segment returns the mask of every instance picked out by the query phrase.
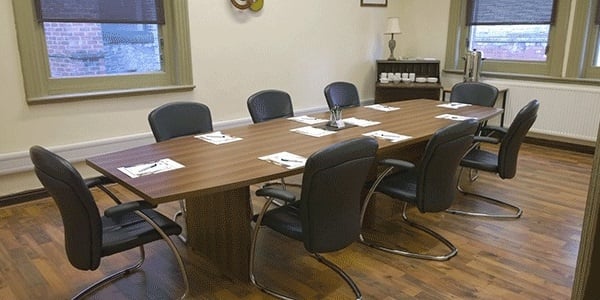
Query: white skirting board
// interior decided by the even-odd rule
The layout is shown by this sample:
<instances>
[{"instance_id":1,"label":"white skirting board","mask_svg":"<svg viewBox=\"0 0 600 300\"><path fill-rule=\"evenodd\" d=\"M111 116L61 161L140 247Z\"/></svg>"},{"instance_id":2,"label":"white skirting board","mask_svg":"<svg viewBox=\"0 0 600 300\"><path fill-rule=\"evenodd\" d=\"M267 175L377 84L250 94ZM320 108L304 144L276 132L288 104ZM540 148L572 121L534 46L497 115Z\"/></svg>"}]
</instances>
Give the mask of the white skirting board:
<instances>
[{"instance_id":1,"label":"white skirting board","mask_svg":"<svg viewBox=\"0 0 600 300\"><path fill-rule=\"evenodd\" d=\"M98 155L117 151L147 144L154 143L155 141L151 132L137 134L131 135L66 145L56 146L48 146L49 149L73 163L77 163L85 160L86 158ZM33 166L30 160L28 150L23 151L3 154L0 153L0 176L32 170ZM213 123L216 131L252 123L250 117L240 119L218 122ZM321 106L297 111L295 115L306 114L311 114L326 111L326 106ZM374 102L371 100L366 103Z\"/></svg>"}]
</instances>

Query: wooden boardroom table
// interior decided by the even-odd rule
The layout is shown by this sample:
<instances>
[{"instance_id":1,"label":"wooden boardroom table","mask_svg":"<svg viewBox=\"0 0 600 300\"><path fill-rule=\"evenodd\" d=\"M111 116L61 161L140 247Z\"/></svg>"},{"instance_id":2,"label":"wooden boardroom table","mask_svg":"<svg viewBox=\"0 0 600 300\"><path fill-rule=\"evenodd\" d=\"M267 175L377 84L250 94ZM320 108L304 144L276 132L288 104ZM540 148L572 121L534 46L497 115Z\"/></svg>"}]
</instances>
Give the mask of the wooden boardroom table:
<instances>
[{"instance_id":1,"label":"wooden boardroom table","mask_svg":"<svg viewBox=\"0 0 600 300\"><path fill-rule=\"evenodd\" d=\"M250 185L302 173L302 168L290 170L262 160L257 157L284 151L308 157L317 150L338 142L360 136L364 133L380 130L411 136L411 139L394 143L378 138L379 147L378 156L384 157L405 149L421 149L409 151L422 151L424 145L435 131L456 121L434 117L443 114L454 114L485 120L500 114L502 109L474 106L453 109L438 107L443 102L432 100L419 99L385 103L401 109L387 112L362 107L348 108L343 111L343 118L354 117L378 122L382 124L366 127L351 127L323 137L312 137L289 131L291 129L309 125L285 119L280 119L228 129L222 133L243 138L242 140L226 144L216 145L188 136L89 158L86 163L99 172L111 178L144 199L154 204L186 199L187 213L187 246L209 258L226 276L248 282L250 277L248 269L251 238L251 220ZM183 164L183 168L132 179L116 168L151 162L167 157ZM327 119L329 112L312 116Z\"/></svg>"}]
</instances>

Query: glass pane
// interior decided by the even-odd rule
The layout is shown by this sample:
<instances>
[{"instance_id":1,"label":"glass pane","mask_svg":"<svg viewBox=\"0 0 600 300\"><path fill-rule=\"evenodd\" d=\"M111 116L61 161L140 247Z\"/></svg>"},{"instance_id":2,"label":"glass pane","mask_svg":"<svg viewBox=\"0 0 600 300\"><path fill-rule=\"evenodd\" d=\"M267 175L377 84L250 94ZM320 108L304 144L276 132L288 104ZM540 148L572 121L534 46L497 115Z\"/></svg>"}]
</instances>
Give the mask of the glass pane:
<instances>
[{"instance_id":1,"label":"glass pane","mask_svg":"<svg viewBox=\"0 0 600 300\"><path fill-rule=\"evenodd\" d=\"M44 26L50 69L51 78L56 78L105 75L111 74L144 73L162 71L161 52L158 24L113 24L44 22Z\"/></svg>"},{"instance_id":2,"label":"glass pane","mask_svg":"<svg viewBox=\"0 0 600 300\"><path fill-rule=\"evenodd\" d=\"M546 61L546 56L545 52L547 47L550 25L479 25L475 26L471 26L469 49L475 49L483 52L483 57L488 59L507 60L536 61Z\"/></svg>"},{"instance_id":3,"label":"glass pane","mask_svg":"<svg viewBox=\"0 0 600 300\"><path fill-rule=\"evenodd\" d=\"M598 30L598 35L596 41L595 59L594 66L596 67L600 67L600 30ZM599 5L600 7L600 4Z\"/></svg>"}]
</instances>

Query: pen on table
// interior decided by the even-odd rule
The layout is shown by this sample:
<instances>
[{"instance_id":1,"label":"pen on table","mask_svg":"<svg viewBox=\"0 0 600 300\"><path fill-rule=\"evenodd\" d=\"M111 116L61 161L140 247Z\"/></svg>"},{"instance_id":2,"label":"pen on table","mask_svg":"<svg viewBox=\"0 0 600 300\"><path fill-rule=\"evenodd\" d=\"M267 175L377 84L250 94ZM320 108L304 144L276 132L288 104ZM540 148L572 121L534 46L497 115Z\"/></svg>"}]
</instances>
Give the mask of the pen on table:
<instances>
[{"instance_id":1,"label":"pen on table","mask_svg":"<svg viewBox=\"0 0 600 300\"><path fill-rule=\"evenodd\" d=\"M206 134L208 135L204 135L204 137L211 138L225 138L226 136L222 134L218 135Z\"/></svg>"},{"instance_id":2,"label":"pen on table","mask_svg":"<svg viewBox=\"0 0 600 300\"><path fill-rule=\"evenodd\" d=\"M298 163L302 162L301 160L297 160L291 159L282 158L279 160L287 162L298 162Z\"/></svg>"},{"instance_id":3,"label":"pen on table","mask_svg":"<svg viewBox=\"0 0 600 300\"><path fill-rule=\"evenodd\" d=\"M157 163L155 163L151 165L143 168L137 171L139 172L139 173L147 171L157 166Z\"/></svg>"}]
</instances>

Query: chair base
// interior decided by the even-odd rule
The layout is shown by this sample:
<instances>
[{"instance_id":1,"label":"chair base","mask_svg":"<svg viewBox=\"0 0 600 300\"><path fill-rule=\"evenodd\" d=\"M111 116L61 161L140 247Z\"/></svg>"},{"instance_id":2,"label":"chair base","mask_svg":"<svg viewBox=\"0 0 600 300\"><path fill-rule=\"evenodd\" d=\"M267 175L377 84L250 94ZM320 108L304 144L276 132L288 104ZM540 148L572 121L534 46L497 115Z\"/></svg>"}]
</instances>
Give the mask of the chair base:
<instances>
[{"instance_id":1,"label":"chair base","mask_svg":"<svg viewBox=\"0 0 600 300\"><path fill-rule=\"evenodd\" d=\"M82 290L75 295L71 299L75 300L82 299L94 292L101 287L115 280L126 276L134 272L140 268L144 261L145 257L145 251L143 246L140 246L140 259L134 264L124 269L112 274L105 277Z\"/></svg>"},{"instance_id":2,"label":"chair base","mask_svg":"<svg viewBox=\"0 0 600 300\"><path fill-rule=\"evenodd\" d=\"M404 256L414 258L437 261L446 261L457 255L458 251L456 247L452 243L436 232L422 225L409 220L406 214L408 203L404 203L402 214L402 220L409 225L431 236L446 246L449 250L447 253L439 255L434 255L411 252L406 250L389 248L375 242L365 239L362 233L359 236L360 242L370 247L390 253Z\"/></svg>"},{"instance_id":3,"label":"chair base","mask_svg":"<svg viewBox=\"0 0 600 300\"><path fill-rule=\"evenodd\" d=\"M249 269L250 280L252 284L258 288L263 292L279 299L289 300L293 300L294 298L283 294L259 283L254 274L254 265L256 254L256 244L260 229L261 229L262 217L274 200L271 198L267 198L267 202L263 207L255 224L251 246ZM357 300L362 300L362 295L358 287L350 277L338 266L317 253L311 253L314 258L334 271L348 284L355 294Z\"/></svg>"},{"instance_id":4,"label":"chair base","mask_svg":"<svg viewBox=\"0 0 600 300\"><path fill-rule=\"evenodd\" d=\"M134 212L151 225L159 234L162 238L167 244L174 255L177 261L184 283L184 292L179 299L185 299L189 293L189 283L187 273L182 259L174 243L158 225L150 218L141 212L139 211Z\"/></svg>"},{"instance_id":5,"label":"chair base","mask_svg":"<svg viewBox=\"0 0 600 300\"><path fill-rule=\"evenodd\" d=\"M468 192L464 190L460 184L460 180L463 169L462 167L458 177L457 190L461 192L464 195L469 195L474 196L488 202L500 207L507 209L514 213L508 214L497 214L482 212L471 211L467 211L456 209L450 208L445 211L452 214L479 217L495 218L504 219L517 219L521 217L522 213L522 209L519 207L500 200L479 194ZM473 182L471 175L471 172L469 172L469 181Z\"/></svg>"},{"instance_id":6,"label":"chair base","mask_svg":"<svg viewBox=\"0 0 600 300\"><path fill-rule=\"evenodd\" d=\"M450 208L445 211L452 214L479 217L496 218L503 219L517 219L521 217L523 211L520 207L513 205L503 201L486 196L479 194L467 192L463 190L459 187L459 191L465 195L469 195L477 197L483 200L496 205L513 211L513 214L495 214L483 212L469 211L462 210Z\"/></svg>"}]
</instances>

